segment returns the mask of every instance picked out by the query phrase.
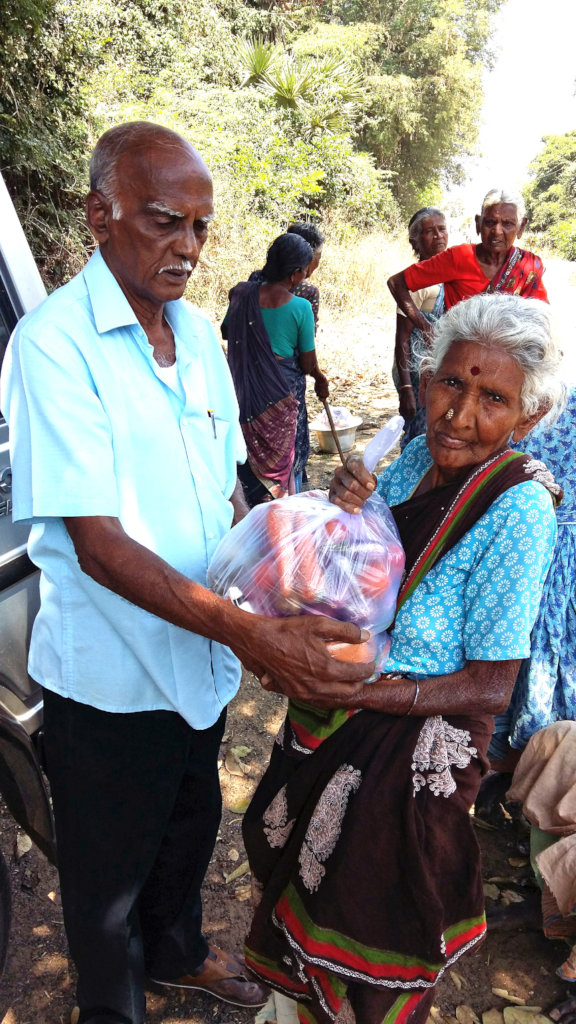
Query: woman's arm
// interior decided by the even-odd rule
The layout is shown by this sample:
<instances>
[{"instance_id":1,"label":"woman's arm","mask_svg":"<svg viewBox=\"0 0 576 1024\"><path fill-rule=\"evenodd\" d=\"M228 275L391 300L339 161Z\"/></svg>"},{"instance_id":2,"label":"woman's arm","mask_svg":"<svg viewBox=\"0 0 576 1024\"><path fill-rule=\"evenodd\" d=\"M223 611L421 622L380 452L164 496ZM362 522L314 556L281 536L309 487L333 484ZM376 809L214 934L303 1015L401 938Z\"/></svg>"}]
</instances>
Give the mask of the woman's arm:
<instances>
[{"instance_id":1,"label":"woman's arm","mask_svg":"<svg viewBox=\"0 0 576 1024\"><path fill-rule=\"evenodd\" d=\"M321 709L329 709L337 707L370 710L401 717L425 717L441 715L499 714L507 709L521 662L517 659L506 661L469 661L461 671L418 681L405 677L389 678L382 676L373 683L365 685L360 694L354 694L344 700L335 697L329 692L320 698L313 687L309 688L299 683L295 684L299 699ZM284 691L268 674L261 681L265 689L278 692Z\"/></svg>"},{"instance_id":2,"label":"woman's arm","mask_svg":"<svg viewBox=\"0 0 576 1024\"><path fill-rule=\"evenodd\" d=\"M315 394L322 400L329 397L329 384L326 377L319 368L315 348L314 319L311 304L304 299L300 299L306 305L302 308L302 312L298 327L298 335L297 346L300 365L304 373L313 377L315 381Z\"/></svg>"},{"instance_id":3,"label":"woman's arm","mask_svg":"<svg viewBox=\"0 0 576 1024\"><path fill-rule=\"evenodd\" d=\"M329 398L329 384L328 380L319 367L317 362L316 351L300 352L299 359L300 365L304 373L313 377L315 381L314 389L316 394L319 399L323 400Z\"/></svg>"},{"instance_id":4,"label":"woman's arm","mask_svg":"<svg viewBox=\"0 0 576 1024\"><path fill-rule=\"evenodd\" d=\"M414 325L408 317L398 314L395 341L395 361L400 381L399 388L399 413L406 419L413 418L417 410L416 398L410 376L410 364L411 360L410 343L410 338Z\"/></svg>"},{"instance_id":5,"label":"woman's arm","mask_svg":"<svg viewBox=\"0 0 576 1024\"><path fill-rule=\"evenodd\" d=\"M402 309L413 325L419 328L422 332L425 338L428 338L431 330L431 324L423 315L417 307L414 302L405 280L403 271L387 279L387 284L398 306Z\"/></svg>"},{"instance_id":6,"label":"woman's arm","mask_svg":"<svg viewBox=\"0 0 576 1024\"><path fill-rule=\"evenodd\" d=\"M415 680L404 678L388 679L384 676L372 684L366 685L362 694L354 699L350 706L401 716L408 714L419 717L438 715L467 715L473 712L485 714L498 714L504 712L508 707L521 660L516 659L507 661L470 661L459 671L441 676L430 677L419 682L417 687Z\"/></svg>"}]
</instances>

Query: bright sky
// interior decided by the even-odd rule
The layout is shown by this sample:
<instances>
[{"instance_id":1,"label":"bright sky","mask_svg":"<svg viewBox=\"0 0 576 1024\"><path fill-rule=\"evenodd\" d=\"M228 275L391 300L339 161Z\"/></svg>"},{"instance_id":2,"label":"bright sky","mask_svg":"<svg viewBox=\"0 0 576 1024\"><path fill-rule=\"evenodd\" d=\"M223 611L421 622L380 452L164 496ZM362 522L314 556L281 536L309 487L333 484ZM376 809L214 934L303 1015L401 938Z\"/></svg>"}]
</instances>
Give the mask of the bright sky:
<instances>
[{"instance_id":1,"label":"bright sky","mask_svg":"<svg viewBox=\"0 0 576 1024\"><path fill-rule=\"evenodd\" d=\"M453 200L461 208L461 215L450 220L450 243L478 240L471 219L479 210L482 198L491 187L521 188L529 179L528 165L542 148L542 136L576 129L576 0L507 0L498 14L494 42L497 55L495 67L484 75L485 97L480 130L480 157L468 163L469 179L465 185L454 189L445 197L447 209ZM545 281L558 324L565 351L564 374L566 379L576 383L576 349L572 343L576 330L576 297L574 265L547 257Z\"/></svg>"},{"instance_id":2,"label":"bright sky","mask_svg":"<svg viewBox=\"0 0 576 1024\"><path fill-rule=\"evenodd\" d=\"M494 40L498 58L493 71L486 71L484 83L485 97L480 134L481 157L469 163L470 182L451 192L449 197L461 200L466 216L476 213L483 195L493 186L518 188L528 180L528 165L540 149L542 135L559 134L576 128L576 0L507 0L499 12Z\"/></svg>"}]
</instances>

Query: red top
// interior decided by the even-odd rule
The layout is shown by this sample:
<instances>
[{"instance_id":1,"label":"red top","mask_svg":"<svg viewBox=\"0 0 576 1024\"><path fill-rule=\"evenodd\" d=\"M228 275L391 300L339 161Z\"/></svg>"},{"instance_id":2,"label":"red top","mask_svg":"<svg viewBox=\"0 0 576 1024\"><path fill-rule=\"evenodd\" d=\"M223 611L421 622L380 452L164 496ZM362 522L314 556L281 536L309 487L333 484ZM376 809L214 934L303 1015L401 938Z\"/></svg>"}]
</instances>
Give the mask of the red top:
<instances>
[{"instance_id":1,"label":"red top","mask_svg":"<svg viewBox=\"0 0 576 1024\"><path fill-rule=\"evenodd\" d=\"M490 282L477 261L475 244L463 244L450 247L444 251L426 260L408 267L404 272L405 283L411 292L435 284L444 284L446 310L465 299L485 291L510 293L548 301L547 293L542 281L544 270L541 260L533 254L515 247L511 249L503 266Z\"/></svg>"}]
</instances>

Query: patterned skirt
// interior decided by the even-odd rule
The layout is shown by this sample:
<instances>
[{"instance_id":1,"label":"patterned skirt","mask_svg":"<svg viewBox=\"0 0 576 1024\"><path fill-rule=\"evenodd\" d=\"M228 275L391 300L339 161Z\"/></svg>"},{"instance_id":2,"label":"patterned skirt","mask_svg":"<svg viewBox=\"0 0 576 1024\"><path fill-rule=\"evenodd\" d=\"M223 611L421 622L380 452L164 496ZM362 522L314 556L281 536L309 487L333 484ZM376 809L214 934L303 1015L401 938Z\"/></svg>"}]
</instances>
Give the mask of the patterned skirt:
<instances>
[{"instance_id":1,"label":"patterned skirt","mask_svg":"<svg viewBox=\"0 0 576 1024\"><path fill-rule=\"evenodd\" d=\"M244 837L252 872L256 907L245 950L248 965L262 980L296 1000L302 1024L327 1024L335 1019L344 1001L348 1000L362 1024L402 1024L419 1005L428 1007L435 983L448 966L485 936L485 920L479 851L468 814L481 780L492 724L492 718L399 718L375 712L321 712L291 702L288 716L275 742L271 761L245 816Z\"/></svg>"}]
</instances>

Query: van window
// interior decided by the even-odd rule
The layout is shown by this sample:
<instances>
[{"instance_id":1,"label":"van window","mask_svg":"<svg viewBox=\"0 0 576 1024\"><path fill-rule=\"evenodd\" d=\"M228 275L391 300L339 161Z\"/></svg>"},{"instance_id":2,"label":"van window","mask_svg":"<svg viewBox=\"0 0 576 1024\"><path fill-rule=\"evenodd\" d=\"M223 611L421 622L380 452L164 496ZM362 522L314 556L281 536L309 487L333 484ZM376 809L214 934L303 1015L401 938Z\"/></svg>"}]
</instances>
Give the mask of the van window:
<instances>
[{"instance_id":1,"label":"van window","mask_svg":"<svg viewBox=\"0 0 576 1024\"><path fill-rule=\"evenodd\" d=\"M16 324L18 318L0 272L0 369L2 364L10 336ZM4 421L0 412L0 423Z\"/></svg>"},{"instance_id":2,"label":"van window","mask_svg":"<svg viewBox=\"0 0 576 1024\"><path fill-rule=\"evenodd\" d=\"M0 367L3 360L9 338L17 322L17 318L7 291L1 276L0 277Z\"/></svg>"}]
</instances>

